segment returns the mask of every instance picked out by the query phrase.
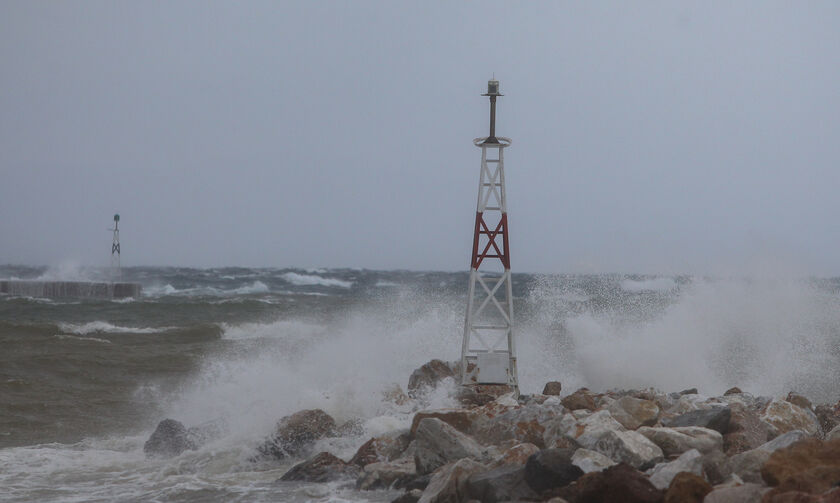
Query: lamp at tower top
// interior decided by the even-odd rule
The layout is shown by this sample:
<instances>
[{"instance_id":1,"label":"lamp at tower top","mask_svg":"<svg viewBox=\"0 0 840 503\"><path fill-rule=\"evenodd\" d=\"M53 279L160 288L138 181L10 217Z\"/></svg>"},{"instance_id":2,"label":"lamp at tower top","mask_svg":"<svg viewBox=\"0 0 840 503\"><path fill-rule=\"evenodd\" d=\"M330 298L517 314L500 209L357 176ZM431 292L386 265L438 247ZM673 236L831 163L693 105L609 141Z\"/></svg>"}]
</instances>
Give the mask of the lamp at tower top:
<instances>
[{"instance_id":1,"label":"lamp at tower top","mask_svg":"<svg viewBox=\"0 0 840 503\"><path fill-rule=\"evenodd\" d=\"M499 96L504 96L499 92L500 86L498 80L493 79L488 81L487 93L482 94L482 96L489 96L490 100L490 131L489 136L485 139L483 143L492 144L498 144L499 142L495 135L495 118L496 98Z\"/></svg>"},{"instance_id":2,"label":"lamp at tower top","mask_svg":"<svg viewBox=\"0 0 840 503\"><path fill-rule=\"evenodd\" d=\"M120 218L119 214L115 214L114 216L114 220L115 222L119 222Z\"/></svg>"}]
</instances>

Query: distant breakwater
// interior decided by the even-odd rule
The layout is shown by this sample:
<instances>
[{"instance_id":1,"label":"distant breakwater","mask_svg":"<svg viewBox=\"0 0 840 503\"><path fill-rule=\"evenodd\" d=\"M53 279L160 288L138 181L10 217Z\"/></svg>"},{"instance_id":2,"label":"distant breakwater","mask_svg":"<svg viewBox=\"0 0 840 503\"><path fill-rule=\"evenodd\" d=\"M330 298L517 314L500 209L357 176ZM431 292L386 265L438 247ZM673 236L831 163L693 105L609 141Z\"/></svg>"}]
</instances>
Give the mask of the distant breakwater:
<instances>
[{"instance_id":1,"label":"distant breakwater","mask_svg":"<svg viewBox=\"0 0 840 503\"><path fill-rule=\"evenodd\" d=\"M118 283L71 281L38 281L16 280L0 280L0 294L5 294L21 296L52 298L76 298L115 299L137 297L141 294L141 285L137 283Z\"/></svg>"}]
</instances>

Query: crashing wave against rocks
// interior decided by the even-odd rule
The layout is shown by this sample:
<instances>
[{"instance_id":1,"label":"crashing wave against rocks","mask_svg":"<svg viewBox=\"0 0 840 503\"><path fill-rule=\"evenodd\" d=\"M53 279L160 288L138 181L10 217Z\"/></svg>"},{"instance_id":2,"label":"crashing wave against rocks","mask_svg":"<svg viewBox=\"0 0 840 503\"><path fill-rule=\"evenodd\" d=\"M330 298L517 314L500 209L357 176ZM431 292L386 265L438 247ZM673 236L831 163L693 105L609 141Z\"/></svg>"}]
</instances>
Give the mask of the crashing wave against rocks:
<instances>
[{"instance_id":1,"label":"crashing wave against rocks","mask_svg":"<svg viewBox=\"0 0 840 503\"><path fill-rule=\"evenodd\" d=\"M840 501L840 405L814 405L805 397L791 391L784 399L754 396L735 387L716 397L703 396L695 388L669 394L654 389L595 392L582 388L561 397L559 381L546 385L546 394L516 396L500 387L461 390L456 397L461 407L416 411L409 429L371 438L347 461L323 451L292 467L279 481L333 482L343 481L361 491L389 488L405 490L394 502L543 501L576 503L591 502L817 502ZM335 420L322 410L305 410L280 419L275 432L259 446L255 457L277 459L309 457L318 439L341 434L353 425L336 427ZM187 429L175 421L165 419L147 443L147 455L174 456L222 432L218 425ZM392 389L386 399L404 401L415 400L458 372L456 364L433 360L412 373L407 393Z\"/></svg>"}]
</instances>

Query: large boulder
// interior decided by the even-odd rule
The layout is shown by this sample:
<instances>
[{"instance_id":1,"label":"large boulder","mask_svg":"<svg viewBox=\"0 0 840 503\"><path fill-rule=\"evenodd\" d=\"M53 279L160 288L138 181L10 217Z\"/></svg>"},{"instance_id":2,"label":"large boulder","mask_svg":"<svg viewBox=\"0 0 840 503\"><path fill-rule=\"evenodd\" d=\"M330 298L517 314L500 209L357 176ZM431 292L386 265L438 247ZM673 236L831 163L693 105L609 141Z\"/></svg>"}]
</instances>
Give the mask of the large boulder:
<instances>
[{"instance_id":1,"label":"large boulder","mask_svg":"<svg viewBox=\"0 0 840 503\"><path fill-rule=\"evenodd\" d=\"M484 472L471 475L467 482L467 493L469 498L476 499L483 503L493 503L501 501L522 500L531 500L539 497L525 480L525 469L521 466L508 465Z\"/></svg>"},{"instance_id":2,"label":"large boulder","mask_svg":"<svg viewBox=\"0 0 840 503\"><path fill-rule=\"evenodd\" d=\"M545 431L543 435L545 447L553 447L568 444L567 439L573 440L579 446L595 450L595 445L602 436L611 431L625 431L624 427L612 417L609 411L601 410L579 419L573 414L567 414L551 419L545 423Z\"/></svg>"},{"instance_id":3,"label":"large boulder","mask_svg":"<svg viewBox=\"0 0 840 503\"><path fill-rule=\"evenodd\" d=\"M581 388L573 393L563 398L561 402L563 406L570 410L574 410L585 409L590 411L594 411L597 409L596 400L597 395L586 388Z\"/></svg>"},{"instance_id":4,"label":"large boulder","mask_svg":"<svg viewBox=\"0 0 840 503\"><path fill-rule=\"evenodd\" d=\"M608 431L598 439L593 449L605 455L614 461L626 463L635 468L648 467L664 458L663 451L643 435L635 431Z\"/></svg>"},{"instance_id":5,"label":"large boulder","mask_svg":"<svg viewBox=\"0 0 840 503\"><path fill-rule=\"evenodd\" d=\"M545 384L542 395L549 395L556 396L560 395L562 388L561 382L557 381L550 381Z\"/></svg>"},{"instance_id":6,"label":"large boulder","mask_svg":"<svg viewBox=\"0 0 840 503\"><path fill-rule=\"evenodd\" d=\"M762 466L769 458L771 454L777 450L789 446L809 436L806 433L798 430L795 430L779 436L754 449L735 455L730 458L730 465L733 473L737 475L746 482L759 483L763 482L760 471Z\"/></svg>"},{"instance_id":7,"label":"large boulder","mask_svg":"<svg viewBox=\"0 0 840 503\"><path fill-rule=\"evenodd\" d=\"M449 364L443 361L437 359L433 359L412 372L407 386L408 396L415 397L426 388L435 388L442 381L447 378L455 378L455 369Z\"/></svg>"},{"instance_id":8,"label":"large boulder","mask_svg":"<svg viewBox=\"0 0 840 503\"><path fill-rule=\"evenodd\" d=\"M645 400L629 396L624 396L609 404L607 407L614 419L628 429L635 430L642 426L653 426L657 421L660 411L656 403L650 400Z\"/></svg>"},{"instance_id":9,"label":"large boulder","mask_svg":"<svg viewBox=\"0 0 840 503\"><path fill-rule=\"evenodd\" d=\"M423 491L418 503L445 503L465 501L469 499L467 495L467 483L470 476L475 473L486 471L487 467L479 462L466 458L444 466L433 474L429 483Z\"/></svg>"},{"instance_id":10,"label":"large boulder","mask_svg":"<svg viewBox=\"0 0 840 503\"><path fill-rule=\"evenodd\" d=\"M564 412L562 407L543 405L514 406L498 414L489 414L479 413L475 418L469 433L479 442L485 445L498 445L505 441L511 440L522 443L531 443L541 448L545 447L544 439L545 425L551 420L559 416ZM484 407L475 411L484 411Z\"/></svg>"},{"instance_id":11,"label":"large boulder","mask_svg":"<svg viewBox=\"0 0 840 503\"><path fill-rule=\"evenodd\" d=\"M694 426L706 428L714 430L718 432L722 435L727 433L731 416L731 411L729 407L722 408L700 409L687 412L669 420L663 421L663 425L669 427L679 427Z\"/></svg>"},{"instance_id":12,"label":"large boulder","mask_svg":"<svg viewBox=\"0 0 840 503\"><path fill-rule=\"evenodd\" d=\"M723 445L725 453L730 456L756 448L770 440L774 429L761 420L758 413L742 404L734 402L730 407L731 413L728 432L723 436Z\"/></svg>"},{"instance_id":13,"label":"large boulder","mask_svg":"<svg viewBox=\"0 0 840 503\"><path fill-rule=\"evenodd\" d=\"M475 440L460 432L453 427L437 418L424 418L418 425L415 435L416 444L414 457L418 474L424 474L429 473L446 464L464 458L483 459L483 449Z\"/></svg>"},{"instance_id":14,"label":"large boulder","mask_svg":"<svg viewBox=\"0 0 840 503\"><path fill-rule=\"evenodd\" d=\"M543 450L529 457L525 465L524 476L529 486L537 492L541 492L551 489L564 486L576 480L584 474L583 470L572 462L574 452L569 449L551 449Z\"/></svg>"},{"instance_id":15,"label":"large boulder","mask_svg":"<svg viewBox=\"0 0 840 503\"><path fill-rule=\"evenodd\" d=\"M186 450L196 449L197 445L189 433L186 427L179 421L172 419L166 419L159 422L157 427L148 440L144 443L144 453L149 457L171 457L178 456Z\"/></svg>"},{"instance_id":16,"label":"large boulder","mask_svg":"<svg viewBox=\"0 0 840 503\"><path fill-rule=\"evenodd\" d=\"M702 503L706 495L712 491L712 486L704 478L693 473L686 472L682 472L676 474L666 492L664 499L664 503Z\"/></svg>"},{"instance_id":17,"label":"large boulder","mask_svg":"<svg viewBox=\"0 0 840 503\"><path fill-rule=\"evenodd\" d=\"M575 450L571 460L573 464L579 467L585 473L589 473L595 471L601 471L618 463L599 452L583 448L580 448Z\"/></svg>"},{"instance_id":18,"label":"large boulder","mask_svg":"<svg viewBox=\"0 0 840 503\"><path fill-rule=\"evenodd\" d=\"M824 442L816 439L806 439L780 449L772 453L761 469L761 476L768 485L775 487L773 493L781 493L794 490L813 494L821 494L840 483L840 439L832 440Z\"/></svg>"},{"instance_id":19,"label":"large boulder","mask_svg":"<svg viewBox=\"0 0 840 503\"><path fill-rule=\"evenodd\" d=\"M676 475L682 472L689 472L700 477L703 473L703 466L701 453L695 449L691 449L672 461L658 464L648 471L651 483L659 489L667 489Z\"/></svg>"},{"instance_id":20,"label":"large boulder","mask_svg":"<svg viewBox=\"0 0 840 503\"><path fill-rule=\"evenodd\" d=\"M645 475L626 464L622 463L600 472L594 472L584 475L574 483L560 490L560 496L573 503L660 503L663 499L664 493L654 487Z\"/></svg>"},{"instance_id":21,"label":"large boulder","mask_svg":"<svg viewBox=\"0 0 840 503\"><path fill-rule=\"evenodd\" d=\"M840 411L835 407L823 404L822 405L818 405L814 408L814 412L817 418L823 432L826 435L840 424Z\"/></svg>"},{"instance_id":22,"label":"large boulder","mask_svg":"<svg viewBox=\"0 0 840 503\"><path fill-rule=\"evenodd\" d=\"M299 456L309 451L316 441L329 435L333 432L336 426L334 419L322 410L318 409L300 411L289 416L283 417L278 423L274 432L258 449L261 454L279 459L283 459L290 456Z\"/></svg>"},{"instance_id":23,"label":"large boulder","mask_svg":"<svg viewBox=\"0 0 840 503\"><path fill-rule=\"evenodd\" d=\"M784 433L795 430L801 430L813 436L817 435L822 432L819 421L814 413L810 409L805 409L785 400L774 400L765 407L761 416L761 420L775 427L778 433Z\"/></svg>"},{"instance_id":24,"label":"large boulder","mask_svg":"<svg viewBox=\"0 0 840 503\"><path fill-rule=\"evenodd\" d=\"M688 450L695 449L705 454L713 451L722 449L722 435L717 431L701 427L641 427L636 431L650 440L660 448L666 457L680 455Z\"/></svg>"},{"instance_id":25,"label":"large boulder","mask_svg":"<svg viewBox=\"0 0 840 503\"><path fill-rule=\"evenodd\" d=\"M312 458L294 466L279 479L283 481L327 482L345 479L355 479L360 475L361 470L358 466L347 463L333 455L327 452L321 452Z\"/></svg>"}]
</instances>

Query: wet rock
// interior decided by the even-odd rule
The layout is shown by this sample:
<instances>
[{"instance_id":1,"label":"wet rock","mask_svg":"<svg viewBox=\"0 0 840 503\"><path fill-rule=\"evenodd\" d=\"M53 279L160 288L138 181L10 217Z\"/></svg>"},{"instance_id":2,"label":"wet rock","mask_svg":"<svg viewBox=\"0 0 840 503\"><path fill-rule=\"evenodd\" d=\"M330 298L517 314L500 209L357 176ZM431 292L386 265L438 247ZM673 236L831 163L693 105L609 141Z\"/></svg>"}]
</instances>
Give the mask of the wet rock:
<instances>
[{"instance_id":1,"label":"wet rock","mask_svg":"<svg viewBox=\"0 0 840 503\"><path fill-rule=\"evenodd\" d=\"M595 400L596 395L586 388L581 388L573 393L563 398L561 402L563 406L570 410L574 410L585 409L591 411L595 411L597 407Z\"/></svg>"},{"instance_id":2,"label":"wet rock","mask_svg":"<svg viewBox=\"0 0 840 503\"><path fill-rule=\"evenodd\" d=\"M482 448L476 441L439 419L433 418L425 418L420 421L415 434L416 448L414 457L418 474L424 474L433 472L438 468L450 462L465 458L482 459Z\"/></svg>"},{"instance_id":3,"label":"wet rock","mask_svg":"<svg viewBox=\"0 0 840 503\"><path fill-rule=\"evenodd\" d=\"M524 470L525 481L533 490L540 492L559 487L563 487L576 480L584 474L583 470L572 462L574 452L568 449L545 449L528 458Z\"/></svg>"},{"instance_id":4,"label":"wet rock","mask_svg":"<svg viewBox=\"0 0 840 503\"><path fill-rule=\"evenodd\" d=\"M229 428L227 422L223 419L219 419L215 420L212 420L187 429L187 434L191 442L197 447L209 442L220 438L227 434Z\"/></svg>"},{"instance_id":5,"label":"wet rock","mask_svg":"<svg viewBox=\"0 0 840 503\"><path fill-rule=\"evenodd\" d=\"M391 434L373 438L370 439L361 446L349 462L358 466L363 467L371 463L390 461L395 459L406 450L409 444L409 436L403 432L398 432Z\"/></svg>"},{"instance_id":6,"label":"wet rock","mask_svg":"<svg viewBox=\"0 0 840 503\"><path fill-rule=\"evenodd\" d=\"M712 491L712 486L705 479L693 473L684 472L676 474L665 494L664 503L702 503L706 495Z\"/></svg>"},{"instance_id":7,"label":"wet rock","mask_svg":"<svg viewBox=\"0 0 840 503\"><path fill-rule=\"evenodd\" d=\"M791 391L784 400L806 410L812 410L813 408L812 404L809 399L802 395Z\"/></svg>"},{"instance_id":8,"label":"wet rock","mask_svg":"<svg viewBox=\"0 0 840 503\"><path fill-rule=\"evenodd\" d=\"M753 483L749 483L738 486L715 488L706 496L702 503L760 503L764 494L771 489L762 485Z\"/></svg>"},{"instance_id":9,"label":"wet rock","mask_svg":"<svg viewBox=\"0 0 840 503\"><path fill-rule=\"evenodd\" d=\"M827 433L826 438L826 440L831 440L835 439L840 438L840 425L838 425Z\"/></svg>"},{"instance_id":10,"label":"wet rock","mask_svg":"<svg viewBox=\"0 0 840 503\"><path fill-rule=\"evenodd\" d=\"M453 368L447 363L437 359L434 359L415 370L410 376L407 388L408 396L415 397L426 388L435 388L442 381L447 378L455 378L455 373Z\"/></svg>"},{"instance_id":11,"label":"wet rock","mask_svg":"<svg viewBox=\"0 0 840 503\"><path fill-rule=\"evenodd\" d=\"M337 426L333 432L331 432L331 436L344 437L354 437L363 435L365 432L363 420L359 418L354 418L344 422L341 425Z\"/></svg>"},{"instance_id":12,"label":"wet rock","mask_svg":"<svg viewBox=\"0 0 840 503\"><path fill-rule=\"evenodd\" d=\"M781 448L772 453L761 469L761 476L768 485L776 486L772 494L777 494L788 491L800 491L813 494L819 494L829 490L840 483L840 439L825 442L815 439L804 439L789 446Z\"/></svg>"},{"instance_id":13,"label":"wet rock","mask_svg":"<svg viewBox=\"0 0 840 503\"><path fill-rule=\"evenodd\" d=\"M660 461L664 458L663 451L643 435L635 431L607 431L596 443L593 449L618 462L626 463L635 468L647 466Z\"/></svg>"},{"instance_id":14,"label":"wet rock","mask_svg":"<svg viewBox=\"0 0 840 503\"><path fill-rule=\"evenodd\" d=\"M497 398L489 393L480 392L475 386L459 386L456 395L456 399L462 406L470 408L483 406L493 401Z\"/></svg>"},{"instance_id":15,"label":"wet rock","mask_svg":"<svg viewBox=\"0 0 840 503\"><path fill-rule=\"evenodd\" d=\"M727 433L731 416L731 410L729 407L703 410L696 410L685 413L670 420L663 421L663 425L669 427L674 427L697 426L714 430L718 432L722 435Z\"/></svg>"},{"instance_id":16,"label":"wet rock","mask_svg":"<svg viewBox=\"0 0 840 503\"><path fill-rule=\"evenodd\" d=\"M698 389L696 388L688 388L677 393L680 395L694 395L698 394Z\"/></svg>"},{"instance_id":17,"label":"wet rock","mask_svg":"<svg viewBox=\"0 0 840 503\"><path fill-rule=\"evenodd\" d=\"M562 489L560 496L574 503L658 503L663 500L664 492L655 488L643 474L628 465L622 463L609 468L601 472L594 472L584 475L574 483Z\"/></svg>"},{"instance_id":18,"label":"wet rock","mask_svg":"<svg viewBox=\"0 0 840 503\"><path fill-rule=\"evenodd\" d=\"M635 398L631 396L624 396L614 401L607 407L614 419L620 423L626 428L631 430L635 430L642 426L653 426L657 421L660 410L656 403L652 401Z\"/></svg>"},{"instance_id":19,"label":"wet rock","mask_svg":"<svg viewBox=\"0 0 840 503\"><path fill-rule=\"evenodd\" d=\"M561 382L557 381L550 381L545 384L542 394L545 395L560 395L562 388Z\"/></svg>"},{"instance_id":20,"label":"wet rock","mask_svg":"<svg viewBox=\"0 0 840 503\"><path fill-rule=\"evenodd\" d=\"M756 448L765 443L770 439L772 432L771 427L760 419L759 414L743 405L735 403L730 406L731 414L728 431L723 438L723 447L726 454L730 456Z\"/></svg>"},{"instance_id":21,"label":"wet rock","mask_svg":"<svg viewBox=\"0 0 840 503\"><path fill-rule=\"evenodd\" d=\"M521 443L513 446L505 450L500 457L494 460L490 467L492 469L508 465L524 465L529 457L540 450L536 445L529 443Z\"/></svg>"},{"instance_id":22,"label":"wet rock","mask_svg":"<svg viewBox=\"0 0 840 503\"><path fill-rule=\"evenodd\" d=\"M405 485L416 477L416 467L413 459L409 458L402 458L398 460L390 462L378 462L369 464L364 466L362 474L357 483L357 488L363 490L381 489L396 486Z\"/></svg>"},{"instance_id":23,"label":"wet rock","mask_svg":"<svg viewBox=\"0 0 840 503\"><path fill-rule=\"evenodd\" d=\"M572 463L580 468L585 473L589 473L595 471L601 471L618 463L599 452L583 448L575 449L572 459Z\"/></svg>"},{"instance_id":24,"label":"wet rock","mask_svg":"<svg viewBox=\"0 0 840 503\"><path fill-rule=\"evenodd\" d=\"M333 455L327 452L321 452L312 458L294 466L279 479L283 481L327 482L345 479L356 479L360 475L361 470L358 466L347 463Z\"/></svg>"},{"instance_id":25,"label":"wet rock","mask_svg":"<svg viewBox=\"0 0 840 503\"><path fill-rule=\"evenodd\" d=\"M766 407L761 415L761 420L773 426L780 434L795 430L800 430L804 431L810 435L817 435L821 430L819 423L816 416L813 412L783 400L773 400Z\"/></svg>"},{"instance_id":26,"label":"wet rock","mask_svg":"<svg viewBox=\"0 0 840 503\"><path fill-rule=\"evenodd\" d=\"M283 418L278 422L274 434L257 450L263 455L280 459L303 454L311 448L316 441L331 434L336 426L334 419L319 408L318 409L304 410Z\"/></svg>"},{"instance_id":27,"label":"wet rock","mask_svg":"<svg viewBox=\"0 0 840 503\"><path fill-rule=\"evenodd\" d=\"M539 497L525 480L525 467L508 465L485 472L473 474L467 480L467 493L469 498L475 499L483 503L493 503L501 501L522 500L532 500Z\"/></svg>"},{"instance_id":28,"label":"wet rock","mask_svg":"<svg viewBox=\"0 0 840 503\"><path fill-rule=\"evenodd\" d=\"M735 394L739 394L743 393L741 389L737 387L733 387L724 392L724 396L727 396Z\"/></svg>"},{"instance_id":29,"label":"wet rock","mask_svg":"<svg viewBox=\"0 0 840 503\"><path fill-rule=\"evenodd\" d=\"M651 483L659 489L667 489L676 475L682 472L688 472L698 476L702 475L703 466L702 461L702 455L695 449L691 449L680 456L675 460L665 463L660 463L655 466L648 473Z\"/></svg>"},{"instance_id":30,"label":"wet rock","mask_svg":"<svg viewBox=\"0 0 840 503\"><path fill-rule=\"evenodd\" d=\"M430 410L417 412L413 418L410 432L412 436L415 434L420 421L426 418L436 418L446 423L465 434L469 434L472 427L474 413L469 410L461 409L440 409L438 410Z\"/></svg>"},{"instance_id":31,"label":"wet rock","mask_svg":"<svg viewBox=\"0 0 840 503\"><path fill-rule=\"evenodd\" d=\"M642 427L636 431L643 435L659 447L667 457L679 455L694 448L703 454L722 449L722 437L718 431L700 427Z\"/></svg>"},{"instance_id":32,"label":"wet rock","mask_svg":"<svg viewBox=\"0 0 840 503\"><path fill-rule=\"evenodd\" d=\"M181 422L171 419L166 419L159 422L157 427L148 440L144 444L144 453L149 457L171 457L178 456L186 450L197 449L196 445L188 433L187 429Z\"/></svg>"},{"instance_id":33,"label":"wet rock","mask_svg":"<svg viewBox=\"0 0 840 503\"><path fill-rule=\"evenodd\" d=\"M467 501L467 482L470 476L475 473L486 471L487 467L479 462L466 458L444 466L434 473L419 499L419 503L442 503Z\"/></svg>"}]
</instances>

